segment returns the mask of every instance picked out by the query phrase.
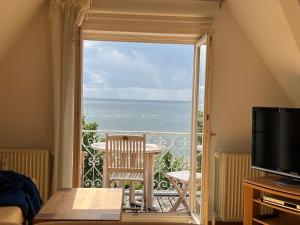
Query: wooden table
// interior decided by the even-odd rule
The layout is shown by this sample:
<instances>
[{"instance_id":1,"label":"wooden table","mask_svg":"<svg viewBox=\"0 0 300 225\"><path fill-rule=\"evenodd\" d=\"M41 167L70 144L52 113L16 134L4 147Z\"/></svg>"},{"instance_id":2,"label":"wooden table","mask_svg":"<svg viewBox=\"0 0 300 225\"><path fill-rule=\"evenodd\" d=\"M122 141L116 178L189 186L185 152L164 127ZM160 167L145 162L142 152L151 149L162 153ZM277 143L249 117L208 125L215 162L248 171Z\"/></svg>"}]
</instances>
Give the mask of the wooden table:
<instances>
[{"instance_id":1,"label":"wooden table","mask_svg":"<svg viewBox=\"0 0 300 225\"><path fill-rule=\"evenodd\" d=\"M150 144L146 144L145 151L146 152L147 164L148 167L146 168L147 174L147 180L145 183L147 186L146 190L147 190L147 201L148 207L152 210L156 212L157 208L154 204L153 198L154 194L154 189L153 191L154 185L154 166L155 156L160 153L165 149L165 146L163 145ZM103 164L104 162L103 169L103 177L107 176L105 169L105 156L104 156L106 149L106 143L104 142L98 142L100 143L95 143L91 144L92 148L99 151L103 156ZM130 198L130 202L134 204L134 188L131 188ZM109 185L104 182L103 187L109 187L107 186ZM105 178L104 181L106 180Z\"/></svg>"},{"instance_id":2,"label":"wooden table","mask_svg":"<svg viewBox=\"0 0 300 225\"><path fill-rule=\"evenodd\" d=\"M50 221L88 221L92 220L97 221L118 221L121 219L122 197L122 189L116 188L70 188L66 189L61 189L55 193L49 200L42 208L39 212L34 219L33 223L38 223Z\"/></svg>"},{"instance_id":3,"label":"wooden table","mask_svg":"<svg viewBox=\"0 0 300 225\"><path fill-rule=\"evenodd\" d=\"M189 190L190 173L191 172L187 170L183 170L181 171L170 172L166 174L165 173L165 177L169 179L175 189L178 193L179 195L178 199L170 210L170 212L175 212L180 205L182 203L189 212L190 212L190 208L187 200L186 199L186 195ZM196 173L196 185L200 187L201 183L202 174L200 173Z\"/></svg>"}]
</instances>

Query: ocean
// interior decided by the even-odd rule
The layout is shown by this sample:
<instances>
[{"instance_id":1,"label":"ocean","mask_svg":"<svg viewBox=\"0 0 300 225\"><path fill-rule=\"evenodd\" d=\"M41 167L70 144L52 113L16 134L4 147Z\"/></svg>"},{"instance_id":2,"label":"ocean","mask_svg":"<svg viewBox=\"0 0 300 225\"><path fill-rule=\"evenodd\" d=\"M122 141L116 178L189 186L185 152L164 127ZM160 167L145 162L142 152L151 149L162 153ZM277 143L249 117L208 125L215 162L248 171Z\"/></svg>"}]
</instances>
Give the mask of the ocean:
<instances>
[{"instance_id":1,"label":"ocean","mask_svg":"<svg viewBox=\"0 0 300 225\"><path fill-rule=\"evenodd\" d=\"M98 129L101 130L126 131L148 131L171 132L190 132L191 128L191 117L192 101L163 101L141 100L127 100L105 99L89 99L85 98L83 101L83 114L85 117L86 122L95 122L99 125Z\"/></svg>"}]
</instances>

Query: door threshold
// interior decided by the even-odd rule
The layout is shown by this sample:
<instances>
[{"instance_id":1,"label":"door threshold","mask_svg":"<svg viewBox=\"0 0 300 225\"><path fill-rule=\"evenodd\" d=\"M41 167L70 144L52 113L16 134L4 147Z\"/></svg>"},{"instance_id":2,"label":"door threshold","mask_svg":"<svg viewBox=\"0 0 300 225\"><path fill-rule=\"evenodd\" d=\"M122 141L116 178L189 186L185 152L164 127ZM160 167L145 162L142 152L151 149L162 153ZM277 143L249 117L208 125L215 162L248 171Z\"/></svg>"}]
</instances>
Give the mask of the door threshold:
<instances>
[{"instance_id":1,"label":"door threshold","mask_svg":"<svg viewBox=\"0 0 300 225\"><path fill-rule=\"evenodd\" d=\"M163 213L147 212L141 213L143 212L136 212L138 213L132 212L128 212L130 213L122 213L122 219L120 219L124 222L165 222L184 223L193 223L193 219L190 213L179 213L181 214L175 213Z\"/></svg>"}]
</instances>

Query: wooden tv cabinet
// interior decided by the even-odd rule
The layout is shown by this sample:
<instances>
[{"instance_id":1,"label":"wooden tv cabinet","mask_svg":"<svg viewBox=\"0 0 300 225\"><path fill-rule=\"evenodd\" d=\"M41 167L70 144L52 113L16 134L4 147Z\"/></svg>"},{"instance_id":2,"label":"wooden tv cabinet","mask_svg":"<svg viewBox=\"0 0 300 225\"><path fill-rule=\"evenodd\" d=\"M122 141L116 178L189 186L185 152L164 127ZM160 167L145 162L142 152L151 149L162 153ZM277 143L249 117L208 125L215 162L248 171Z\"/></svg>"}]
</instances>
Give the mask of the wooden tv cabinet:
<instances>
[{"instance_id":1,"label":"wooden tv cabinet","mask_svg":"<svg viewBox=\"0 0 300 225\"><path fill-rule=\"evenodd\" d=\"M277 184L274 177L258 177L246 180L245 180L243 184L244 190L244 225L300 225L300 212L293 209L286 208L281 206L268 203L262 201L262 195L271 195L277 197L282 197L293 200L300 201L300 188L295 188L287 186ZM275 212L279 213L279 216L274 217L266 219L259 218L263 206Z\"/></svg>"}]
</instances>

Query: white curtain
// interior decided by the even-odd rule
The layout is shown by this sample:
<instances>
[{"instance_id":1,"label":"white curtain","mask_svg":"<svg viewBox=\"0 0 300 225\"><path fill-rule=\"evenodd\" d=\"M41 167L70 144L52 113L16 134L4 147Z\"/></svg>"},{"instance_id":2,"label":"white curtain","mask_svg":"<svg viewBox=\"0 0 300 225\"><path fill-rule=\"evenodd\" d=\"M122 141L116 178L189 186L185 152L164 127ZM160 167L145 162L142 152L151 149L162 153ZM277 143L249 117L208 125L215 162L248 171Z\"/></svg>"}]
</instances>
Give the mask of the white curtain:
<instances>
[{"instance_id":1,"label":"white curtain","mask_svg":"<svg viewBox=\"0 0 300 225\"><path fill-rule=\"evenodd\" d=\"M74 126L74 102L75 63L75 49L77 40L77 29L81 24L85 15L90 7L90 0L51 0L50 7L52 61L54 108L54 163L53 170L52 191L54 191L58 188L68 188L72 187L73 144Z\"/></svg>"}]
</instances>

